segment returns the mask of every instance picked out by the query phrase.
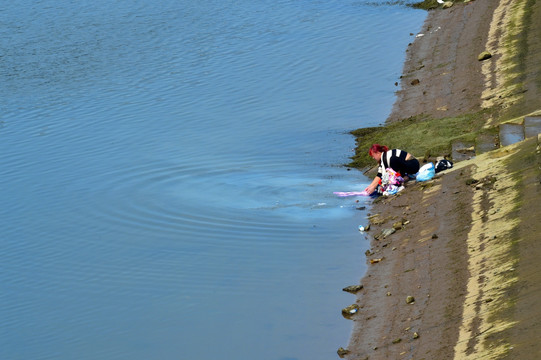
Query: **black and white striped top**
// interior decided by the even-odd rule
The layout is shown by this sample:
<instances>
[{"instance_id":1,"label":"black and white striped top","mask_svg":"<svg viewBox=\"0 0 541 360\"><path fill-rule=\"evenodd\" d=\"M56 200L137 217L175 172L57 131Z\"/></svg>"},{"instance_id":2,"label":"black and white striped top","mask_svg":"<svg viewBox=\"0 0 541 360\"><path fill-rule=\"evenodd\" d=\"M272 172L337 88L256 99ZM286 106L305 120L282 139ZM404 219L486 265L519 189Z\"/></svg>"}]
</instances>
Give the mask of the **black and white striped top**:
<instances>
[{"instance_id":1,"label":"black and white striped top","mask_svg":"<svg viewBox=\"0 0 541 360\"><path fill-rule=\"evenodd\" d=\"M383 153L382 153L380 165L378 169L378 174L376 175L381 178L386 169L390 168L397 172L401 173L402 171L401 166L406 160L408 153L399 149L393 149Z\"/></svg>"}]
</instances>

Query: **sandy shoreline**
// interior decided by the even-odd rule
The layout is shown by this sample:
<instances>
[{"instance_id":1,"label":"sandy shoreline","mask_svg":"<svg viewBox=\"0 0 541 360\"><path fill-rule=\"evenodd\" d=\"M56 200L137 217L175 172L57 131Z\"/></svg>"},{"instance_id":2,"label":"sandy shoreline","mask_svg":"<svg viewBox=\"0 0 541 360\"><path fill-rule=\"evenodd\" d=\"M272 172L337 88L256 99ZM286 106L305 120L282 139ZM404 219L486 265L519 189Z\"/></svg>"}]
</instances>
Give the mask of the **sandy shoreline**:
<instances>
[{"instance_id":1,"label":"sandy shoreline","mask_svg":"<svg viewBox=\"0 0 541 360\"><path fill-rule=\"evenodd\" d=\"M426 183L410 183L399 196L386 198L373 205L370 221L371 249L367 254L368 270L361 282L363 288L357 292L355 303L360 309L353 317L353 332L343 358L351 359L541 359L541 347L537 340L541 331L540 311L534 306L541 295L541 272L536 271L541 246L538 242L541 224L537 217L541 215L541 162L540 139L532 138L520 143L495 150L460 163ZM495 50L495 61L489 66L477 60L477 55L491 45L495 49L513 4L510 0L478 0L465 4L456 4L451 9L431 11L419 36L409 48L401 85L389 122L420 114L427 114L433 117L448 117L479 110L489 102L500 105L502 82L495 73L497 64L505 56ZM397 231L384 238L381 231L395 227ZM529 87L529 98L539 94L537 88ZM541 16L541 5L534 6L534 15ZM420 80L416 86L410 83L415 79Z\"/></svg>"}]
</instances>

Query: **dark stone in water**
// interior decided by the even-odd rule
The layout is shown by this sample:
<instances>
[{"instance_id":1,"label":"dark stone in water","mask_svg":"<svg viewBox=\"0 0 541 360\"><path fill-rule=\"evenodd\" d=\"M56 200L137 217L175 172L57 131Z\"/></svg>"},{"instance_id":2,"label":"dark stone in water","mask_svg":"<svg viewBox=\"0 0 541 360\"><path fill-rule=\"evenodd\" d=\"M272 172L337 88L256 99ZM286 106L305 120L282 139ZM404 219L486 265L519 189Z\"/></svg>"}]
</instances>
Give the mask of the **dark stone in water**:
<instances>
[{"instance_id":1,"label":"dark stone in water","mask_svg":"<svg viewBox=\"0 0 541 360\"><path fill-rule=\"evenodd\" d=\"M342 313L343 317L347 319L351 319L358 311L359 310L359 306L357 304L354 304L342 309Z\"/></svg>"},{"instance_id":2,"label":"dark stone in water","mask_svg":"<svg viewBox=\"0 0 541 360\"><path fill-rule=\"evenodd\" d=\"M363 289L363 285L350 285L352 286L348 286L342 289L343 291L355 294L356 293L362 289Z\"/></svg>"},{"instance_id":3,"label":"dark stone in water","mask_svg":"<svg viewBox=\"0 0 541 360\"><path fill-rule=\"evenodd\" d=\"M350 351L341 347L337 350L337 353L340 358L344 358L344 356L350 353Z\"/></svg>"}]
</instances>

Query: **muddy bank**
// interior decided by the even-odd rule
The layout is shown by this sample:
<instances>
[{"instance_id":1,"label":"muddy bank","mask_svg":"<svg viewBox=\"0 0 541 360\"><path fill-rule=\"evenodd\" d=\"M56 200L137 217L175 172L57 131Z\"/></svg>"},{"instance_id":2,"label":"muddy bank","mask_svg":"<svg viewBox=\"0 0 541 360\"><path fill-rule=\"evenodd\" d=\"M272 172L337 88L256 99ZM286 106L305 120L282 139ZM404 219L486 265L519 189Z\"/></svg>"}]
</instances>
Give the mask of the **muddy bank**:
<instances>
[{"instance_id":1,"label":"muddy bank","mask_svg":"<svg viewBox=\"0 0 541 360\"><path fill-rule=\"evenodd\" d=\"M541 298L541 272L536 270L541 249L538 239L541 228L541 139L533 137L519 143L478 155L473 159L456 163L454 168L442 173L428 183L411 183L397 196L382 199L374 204L371 217L363 221L370 223L371 249L366 255L369 268L353 301L360 310L352 316L353 332L346 350L341 355L347 359L535 359L541 358L541 346L537 340L541 331L540 312L535 305ZM451 9L431 11L419 36L409 48L401 86L389 123L408 117L423 114L441 118L490 109L485 126L492 126L516 116L520 117L541 109L538 91L539 64L531 58L539 54L539 44L534 35L539 29L532 20L541 16L541 1L532 1L518 6L510 1L477 0L466 4L455 4ZM522 72L514 73L517 68L510 65L517 51L504 46L509 37L510 24L520 29L521 19L530 19L531 26L513 35L529 45L530 55L524 54ZM478 54L488 48L494 55L490 63L477 60Z\"/></svg>"},{"instance_id":2,"label":"muddy bank","mask_svg":"<svg viewBox=\"0 0 541 360\"><path fill-rule=\"evenodd\" d=\"M401 88L397 93L397 98L387 122L391 122L422 114L437 118L454 116L469 112L475 112L481 110L480 98L484 88L484 78L482 72L482 64L476 57L485 50L493 13L498 5L498 1L488 1L478 0L465 4L456 4L447 10L439 9L430 11L421 31L415 35L415 40L408 48L401 83Z\"/></svg>"}]
</instances>

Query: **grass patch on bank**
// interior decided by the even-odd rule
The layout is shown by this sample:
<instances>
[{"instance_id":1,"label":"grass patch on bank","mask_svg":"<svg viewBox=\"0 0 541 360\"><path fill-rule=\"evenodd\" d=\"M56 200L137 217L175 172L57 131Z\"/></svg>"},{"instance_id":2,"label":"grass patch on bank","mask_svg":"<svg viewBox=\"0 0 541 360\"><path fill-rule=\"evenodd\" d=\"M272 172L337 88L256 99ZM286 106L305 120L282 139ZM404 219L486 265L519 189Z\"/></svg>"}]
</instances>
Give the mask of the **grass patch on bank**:
<instances>
[{"instance_id":1,"label":"grass patch on bank","mask_svg":"<svg viewBox=\"0 0 541 360\"><path fill-rule=\"evenodd\" d=\"M442 7L442 5L435 0L426 0L413 4L410 6L417 9L430 10L436 9ZM454 0L453 3L466 3L470 1L471 0L460 0L458 1Z\"/></svg>"},{"instance_id":2,"label":"grass patch on bank","mask_svg":"<svg viewBox=\"0 0 541 360\"><path fill-rule=\"evenodd\" d=\"M440 7L440 4L435 0L424 0L424 1L412 4L411 6L414 8L418 9L431 10Z\"/></svg>"},{"instance_id":3,"label":"grass patch on bank","mask_svg":"<svg viewBox=\"0 0 541 360\"><path fill-rule=\"evenodd\" d=\"M467 142L475 142L477 135L488 130L482 129L490 110L484 110L479 112L460 116L437 119L429 118L425 116L416 116L379 127L362 128L351 132L356 138L356 151L349 166L362 169L375 165L373 159L367 154L371 145L376 143L387 146L391 149L398 148L411 153L419 159L440 156L447 156L451 154L452 143L456 141Z\"/></svg>"}]
</instances>

